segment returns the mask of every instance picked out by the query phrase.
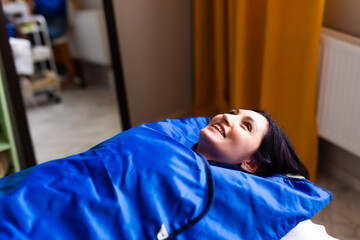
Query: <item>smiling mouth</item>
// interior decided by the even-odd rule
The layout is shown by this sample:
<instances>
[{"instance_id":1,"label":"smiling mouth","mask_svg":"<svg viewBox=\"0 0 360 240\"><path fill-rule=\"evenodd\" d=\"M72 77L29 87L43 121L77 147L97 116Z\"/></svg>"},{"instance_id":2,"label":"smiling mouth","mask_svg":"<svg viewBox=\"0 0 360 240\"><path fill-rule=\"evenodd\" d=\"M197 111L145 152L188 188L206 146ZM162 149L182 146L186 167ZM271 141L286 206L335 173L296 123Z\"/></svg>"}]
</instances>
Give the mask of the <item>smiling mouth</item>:
<instances>
[{"instance_id":1,"label":"smiling mouth","mask_svg":"<svg viewBox=\"0 0 360 240\"><path fill-rule=\"evenodd\" d=\"M220 126L219 124L215 124L211 126L213 127L220 132L220 133L224 138L225 136L225 134L223 130Z\"/></svg>"}]
</instances>

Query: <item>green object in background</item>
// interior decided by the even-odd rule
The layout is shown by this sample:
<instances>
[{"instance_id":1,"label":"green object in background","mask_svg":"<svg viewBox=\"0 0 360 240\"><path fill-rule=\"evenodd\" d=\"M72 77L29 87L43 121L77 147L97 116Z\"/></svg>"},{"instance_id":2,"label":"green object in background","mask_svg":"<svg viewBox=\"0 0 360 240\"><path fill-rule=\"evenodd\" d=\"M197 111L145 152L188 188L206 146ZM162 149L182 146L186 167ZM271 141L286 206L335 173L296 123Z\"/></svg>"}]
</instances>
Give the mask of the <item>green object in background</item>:
<instances>
[{"instance_id":1,"label":"green object in background","mask_svg":"<svg viewBox=\"0 0 360 240\"><path fill-rule=\"evenodd\" d=\"M2 157L1 162L6 160L2 159L5 157L9 164L0 164L0 168L4 166L9 165L9 166L6 172L9 174L15 172L20 171L20 166L14 137L13 132L13 127L11 122L10 117L4 86L1 73L0 71L0 157Z\"/></svg>"}]
</instances>

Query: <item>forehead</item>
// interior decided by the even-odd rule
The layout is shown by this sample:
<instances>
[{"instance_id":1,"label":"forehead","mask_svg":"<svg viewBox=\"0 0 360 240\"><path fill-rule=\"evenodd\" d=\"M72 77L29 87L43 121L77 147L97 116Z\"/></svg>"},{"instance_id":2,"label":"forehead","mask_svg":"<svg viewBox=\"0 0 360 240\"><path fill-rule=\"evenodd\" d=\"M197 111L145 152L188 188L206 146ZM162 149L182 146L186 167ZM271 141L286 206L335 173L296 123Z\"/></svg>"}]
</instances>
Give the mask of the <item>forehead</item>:
<instances>
[{"instance_id":1,"label":"forehead","mask_svg":"<svg viewBox=\"0 0 360 240\"><path fill-rule=\"evenodd\" d=\"M238 112L244 115L251 116L253 118L257 118L259 120L261 119L267 121L267 119L261 114L252 110L242 109L237 109L237 111L240 111Z\"/></svg>"}]
</instances>

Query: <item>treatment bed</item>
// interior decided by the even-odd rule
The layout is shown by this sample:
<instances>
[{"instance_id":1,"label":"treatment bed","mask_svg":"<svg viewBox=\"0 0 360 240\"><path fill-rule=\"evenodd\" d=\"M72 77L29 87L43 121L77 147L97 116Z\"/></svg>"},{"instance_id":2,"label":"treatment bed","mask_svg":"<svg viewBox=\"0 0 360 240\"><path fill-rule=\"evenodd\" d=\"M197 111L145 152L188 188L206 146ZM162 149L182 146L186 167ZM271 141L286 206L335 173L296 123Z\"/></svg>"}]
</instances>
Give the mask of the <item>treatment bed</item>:
<instances>
[{"instance_id":1,"label":"treatment bed","mask_svg":"<svg viewBox=\"0 0 360 240\"><path fill-rule=\"evenodd\" d=\"M203 156L191 148L198 141L199 131L208 124L209 119L200 117L176 120L165 120L161 122L141 125L121 133L85 152L65 158L47 162L0 179L0 239L198 239L307 239L311 230L311 236L322 236L313 239L332 239L321 226L313 224L310 219L331 201L331 193L306 180L280 175L265 178L239 171L209 164Z\"/></svg>"}]
</instances>

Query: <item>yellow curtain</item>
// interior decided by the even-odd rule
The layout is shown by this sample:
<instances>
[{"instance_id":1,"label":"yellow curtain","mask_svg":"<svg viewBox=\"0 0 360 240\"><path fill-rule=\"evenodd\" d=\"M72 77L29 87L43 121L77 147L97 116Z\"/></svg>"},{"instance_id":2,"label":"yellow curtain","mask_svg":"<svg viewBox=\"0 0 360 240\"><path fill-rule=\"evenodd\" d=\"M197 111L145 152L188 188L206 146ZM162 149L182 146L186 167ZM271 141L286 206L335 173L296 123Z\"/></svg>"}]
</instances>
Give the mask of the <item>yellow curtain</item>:
<instances>
[{"instance_id":1,"label":"yellow curtain","mask_svg":"<svg viewBox=\"0 0 360 240\"><path fill-rule=\"evenodd\" d=\"M194 99L193 110L195 115L208 116L234 108L259 109L268 111L276 119L292 141L300 157L309 170L310 180L314 181L317 167L316 93L317 87L317 73L319 44L324 4L324 0L194 0Z\"/></svg>"}]
</instances>

